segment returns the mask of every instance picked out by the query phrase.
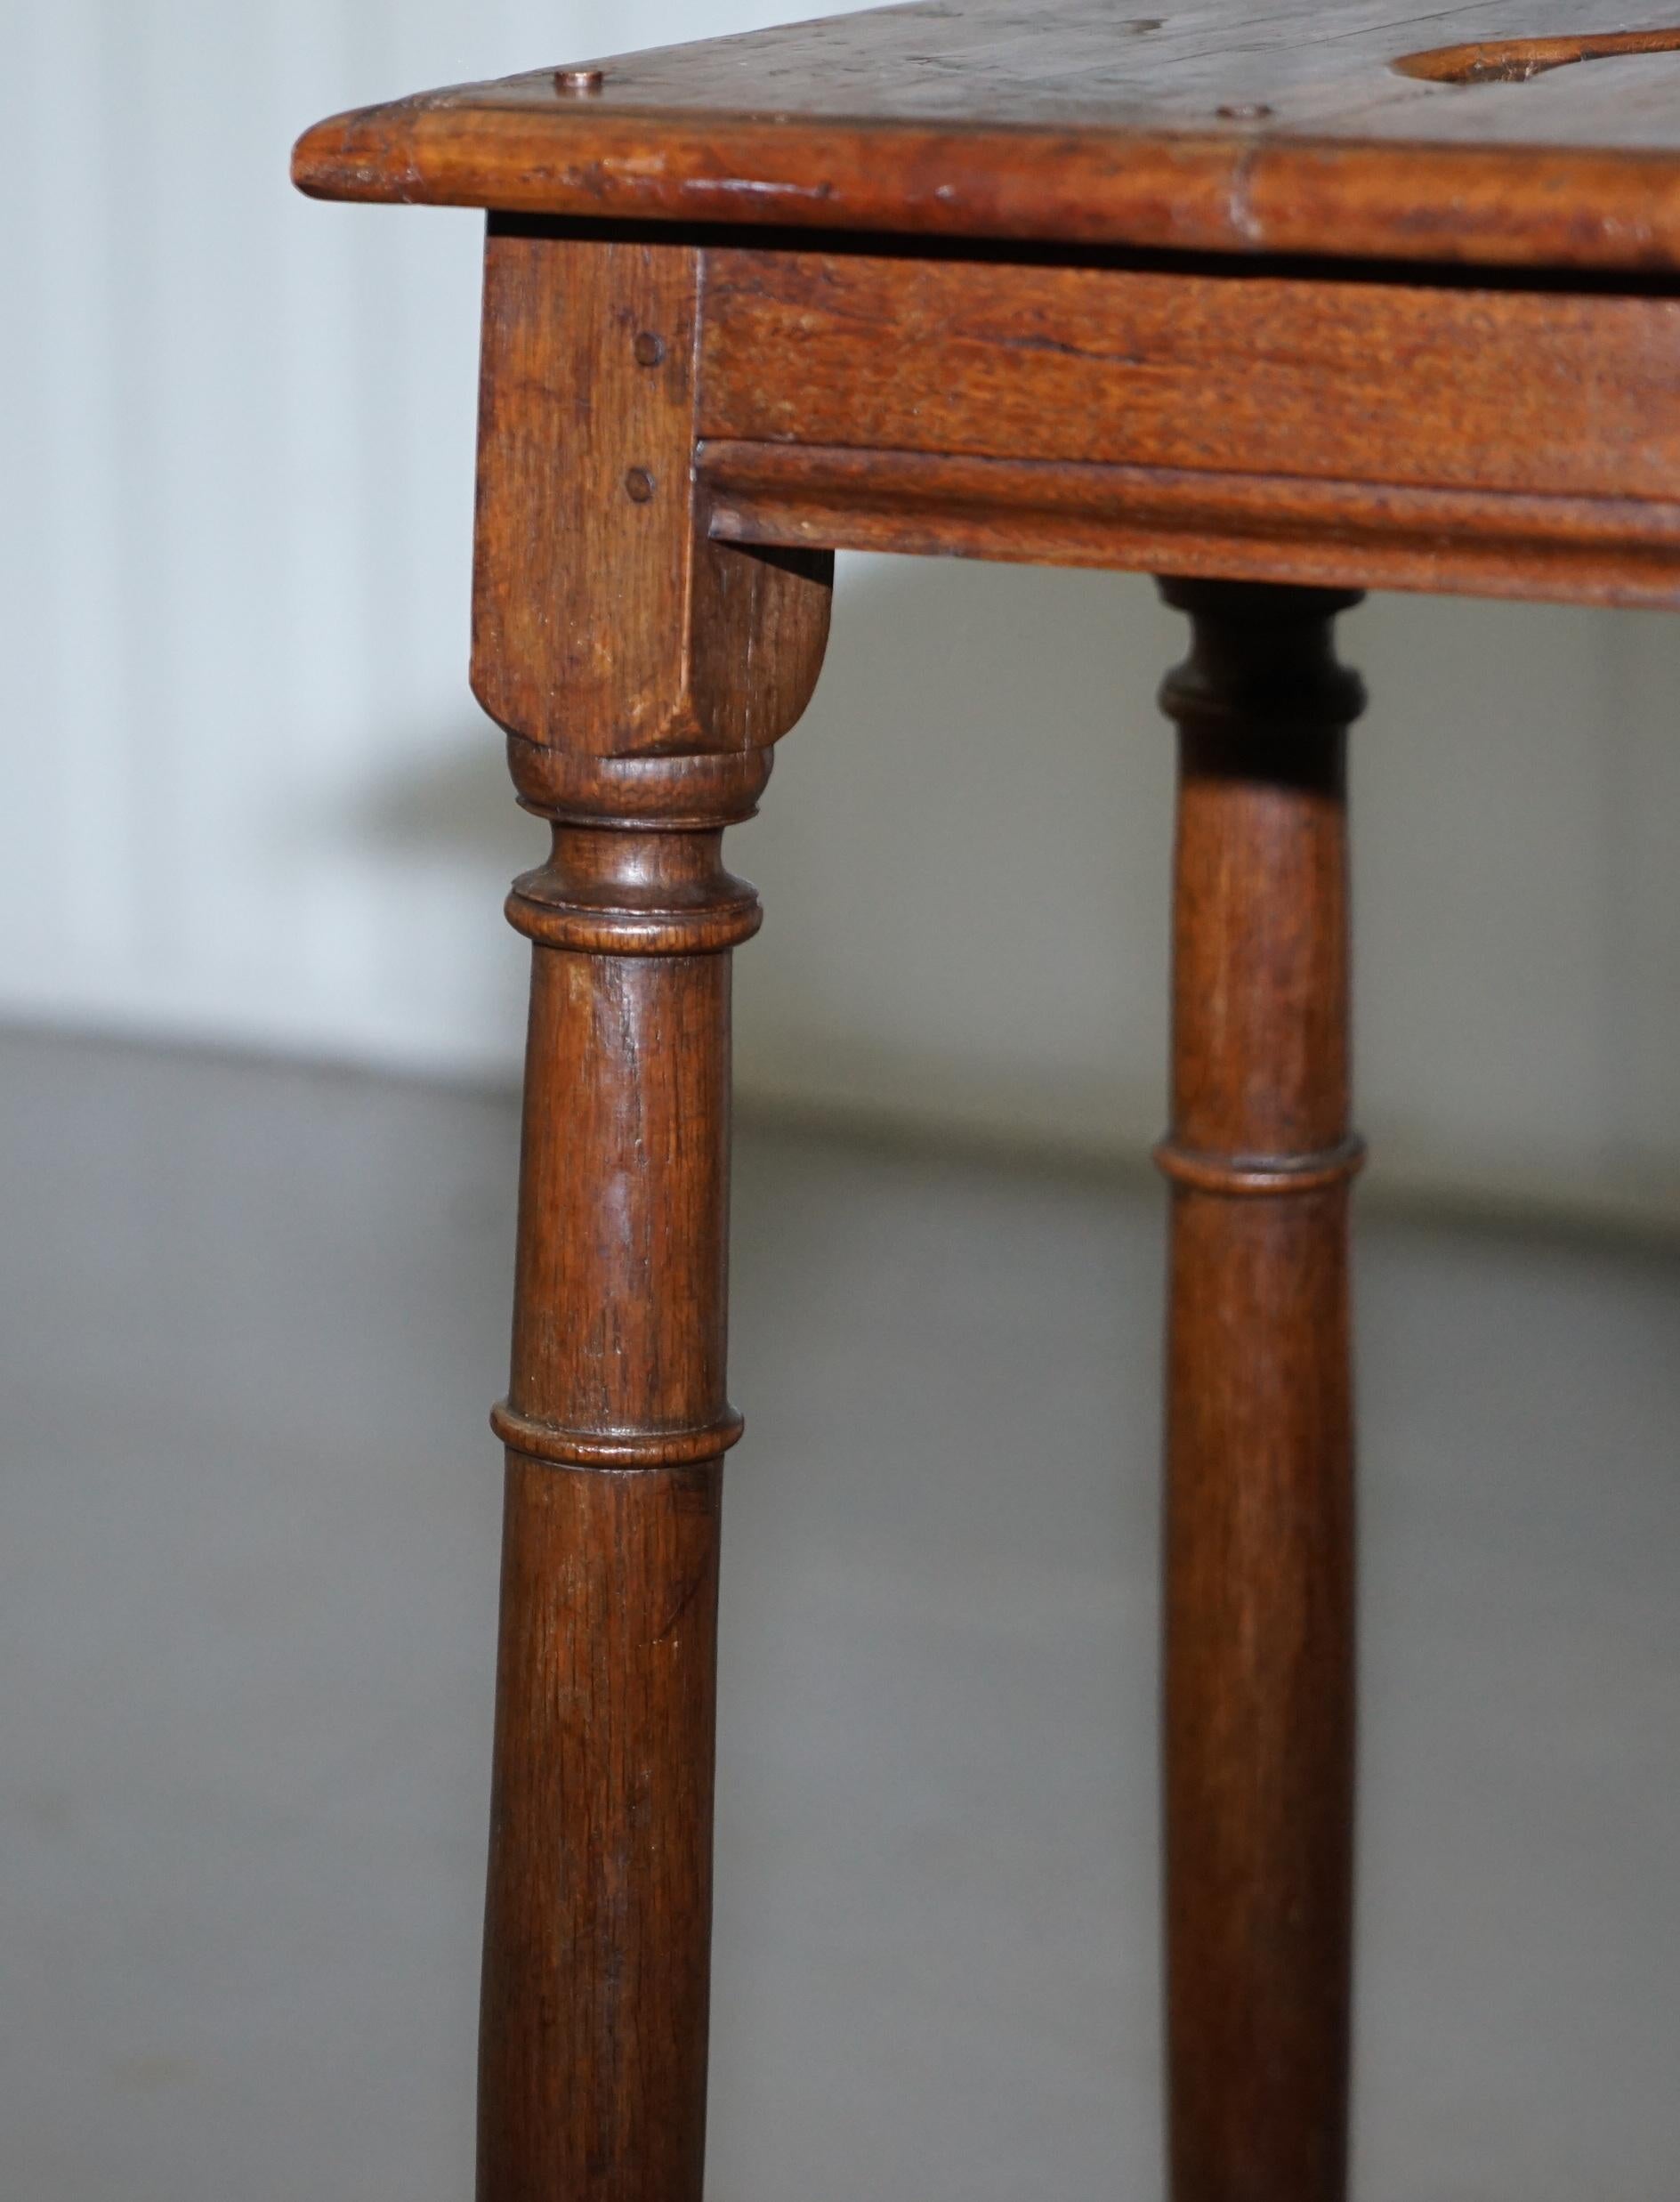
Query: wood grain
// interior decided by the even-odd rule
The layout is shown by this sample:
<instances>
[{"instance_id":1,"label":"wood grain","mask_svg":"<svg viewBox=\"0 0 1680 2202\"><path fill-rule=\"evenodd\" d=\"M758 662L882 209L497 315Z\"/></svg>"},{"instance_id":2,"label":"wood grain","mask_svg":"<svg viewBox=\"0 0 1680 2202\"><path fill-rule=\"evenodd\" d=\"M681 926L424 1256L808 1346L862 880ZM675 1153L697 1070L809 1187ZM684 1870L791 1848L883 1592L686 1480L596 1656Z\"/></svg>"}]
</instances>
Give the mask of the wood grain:
<instances>
[{"instance_id":1,"label":"wood grain","mask_svg":"<svg viewBox=\"0 0 1680 2202\"><path fill-rule=\"evenodd\" d=\"M1633 52L1522 78L1449 84L1404 73L1395 64L1442 41L1475 45L1625 31L1613 0L1483 0L1444 18L1420 6L1344 0L1331 18L1307 0L1213 0L1160 17L1122 12L1102 0L925 0L922 3L602 61L601 90L586 97L561 89L552 67L330 118L300 140L293 170L303 189L327 197L489 206L530 213L1239 253L1287 253L1511 266L1648 271L1680 267L1680 55Z\"/></svg>"},{"instance_id":2,"label":"wood grain","mask_svg":"<svg viewBox=\"0 0 1680 2202\"><path fill-rule=\"evenodd\" d=\"M1355 480L1315 482L1293 475L1037 462L724 440L700 447L700 474L713 498L708 526L723 540L765 546L834 545L844 548L1139 571L1165 569L1230 579L1473 594L1500 597L1660 607L1680 607L1680 503L1393 487Z\"/></svg>"},{"instance_id":3,"label":"wood grain","mask_svg":"<svg viewBox=\"0 0 1680 2202\"><path fill-rule=\"evenodd\" d=\"M1353 1428L1347 1276L1346 1194L1361 1152L1349 1132L1345 733L1363 694L1329 651L1330 621L1352 595L1175 579L1165 594L1192 618L1192 652L1162 690L1181 742L1174 919L1173 1126L1157 1157L1173 1186L1167 1372L1165 1771L1170 2132L1173 2202L1340 2202L1345 2182L1353 1785Z\"/></svg>"},{"instance_id":4,"label":"wood grain","mask_svg":"<svg viewBox=\"0 0 1680 2202\"><path fill-rule=\"evenodd\" d=\"M1565 496L1680 499L1680 300L1174 271L723 248L708 254L699 429L703 437L828 446L868 443L889 449Z\"/></svg>"},{"instance_id":5,"label":"wood grain","mask_svg":"<svg viewBox=\"0 0 1680 2202\"><path fill-rule=\"evenodd\" d=\"M490 1874L487 1899L480 2069L478 2191L482 2202L699 2202L705 2133L716 1593L721 1467L716 1462L666 1470L558 1467L507 1453Z\"/></svg>"}]
</instances>

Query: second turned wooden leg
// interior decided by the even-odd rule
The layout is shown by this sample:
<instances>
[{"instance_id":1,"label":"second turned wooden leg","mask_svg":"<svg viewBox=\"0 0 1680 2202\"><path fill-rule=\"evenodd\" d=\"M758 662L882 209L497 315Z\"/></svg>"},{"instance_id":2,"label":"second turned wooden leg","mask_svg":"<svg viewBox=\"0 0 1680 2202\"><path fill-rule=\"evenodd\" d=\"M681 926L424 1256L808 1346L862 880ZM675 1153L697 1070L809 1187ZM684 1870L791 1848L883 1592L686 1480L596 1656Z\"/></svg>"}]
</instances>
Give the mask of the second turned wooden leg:
<instances>
[{"instance_id":1,"label":"second turned wooden leg","mask_svg":"<svg viewBox=\"0 0 1680 2202\"><path fill-rule=\"evenodd\" d=\"M1338 2202L1345 2185L1353 1738L1352 1415L1346 1200L1361 1150L1349 1130L1345 735L1363 692L1331 652L1332 616L1359 601L1353 593L1170 580L1163 594L1193 621L1191 657L1166 683L1162 703L1181 731L1175 885L1172 1129L1158 1157L1172 1185L1167 1436L1165 1761L1170 2162L1172 2202Z\"/></svg>"}]
</instances>

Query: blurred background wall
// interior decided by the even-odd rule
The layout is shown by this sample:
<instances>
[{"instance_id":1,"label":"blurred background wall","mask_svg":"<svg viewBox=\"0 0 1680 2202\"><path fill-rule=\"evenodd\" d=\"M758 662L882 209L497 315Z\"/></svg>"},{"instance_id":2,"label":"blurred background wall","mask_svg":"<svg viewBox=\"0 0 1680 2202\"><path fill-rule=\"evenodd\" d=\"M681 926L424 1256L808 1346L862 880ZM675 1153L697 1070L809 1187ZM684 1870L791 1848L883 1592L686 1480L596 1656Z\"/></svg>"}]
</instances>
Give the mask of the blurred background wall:
<instances>
[{"instance_id":1,"label":"blurred background wall","mask_svg":"<svg viewBox=\"0 0 1680 2202\"><path fill-rule=\"evenodd\" d=\"M0 27L0 115L12 172L0 245L7 332L0 353L0 1014L478 1078L512 1075L521 1036L522 954L497 915L505 881L541 840L510 802L497 739L464 688L479 218L465 213L317 207L287 186L289 139L318 115L424 85L760 25L801 11L796 0L19 0ZM828 671L810 717L785 743L763 818L734 837L738 862L764 890L770 917L739 973L740 1085L758 1100L1106 1153L1135 1152L1159 1126L1163 1087L1170 754L1151 694L1180 638L1143 579L846 559ZM1375 698L1355 744L1361 1113L1390 1185L1671 1225L1680 1221L1680 748L1672 717L1680 634L1661 618L1385 598L1343 624Z\"/></svg>"}]
</instances>

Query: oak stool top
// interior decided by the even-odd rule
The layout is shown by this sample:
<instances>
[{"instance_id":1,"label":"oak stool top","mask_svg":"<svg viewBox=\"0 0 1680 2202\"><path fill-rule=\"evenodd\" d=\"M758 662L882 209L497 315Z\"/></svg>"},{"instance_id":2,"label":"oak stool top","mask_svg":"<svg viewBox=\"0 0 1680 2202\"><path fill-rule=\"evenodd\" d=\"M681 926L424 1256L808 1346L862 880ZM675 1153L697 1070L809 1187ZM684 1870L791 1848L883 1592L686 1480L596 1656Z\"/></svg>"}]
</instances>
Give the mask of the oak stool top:
<instances>
[{"instance_id":1,"label":"oak stool top","mask_svg":"<svg viewBox=\"0 0 1680 2202\"><path fill-rule=\"evenodd\" d=\"M430 93L324 121L300 142L294 173L303 190L327 197L493 206L507 211L1219 252L1352 255L1506 266L1645 270L1680 265L1680 28L1627 29L1624 11L1604 0L1495 0L1454 11L1224 0L1127 19L1108 0L918 0L905 5Z\"/></svg>"}]
</instances>

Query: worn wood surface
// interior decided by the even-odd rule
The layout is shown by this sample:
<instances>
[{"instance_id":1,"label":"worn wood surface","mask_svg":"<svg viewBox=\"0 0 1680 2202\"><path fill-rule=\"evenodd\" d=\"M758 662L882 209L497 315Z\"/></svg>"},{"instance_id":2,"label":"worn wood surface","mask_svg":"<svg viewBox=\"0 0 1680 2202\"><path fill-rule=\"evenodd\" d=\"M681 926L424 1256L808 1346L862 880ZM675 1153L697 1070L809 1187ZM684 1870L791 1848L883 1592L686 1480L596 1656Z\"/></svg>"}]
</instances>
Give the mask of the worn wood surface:
<instances>
[{"instance_id":1,"label":"worn wood surface","mask_svg":"<svg viewBox=\"0 0 1680 2202\"><path fill-rule=\"evenodd\" d=\"M1170 2132L1173 2202L1338 2202L1345 2187L1353 1787L1352 1411L1347 1276L1347 1191L1361 1152L1350 1133L1345 729L1363 701L1359 682L1334 661L1329 622L1351 595L1175 579L1165 593L1193 619L1192 652L1162 691L1181 744L1175 883L1171 1132L1157 1154L1172 1186L1167 1453L1165 1771Z\"/></svg>"},{"instance_id":2,"label":"worn wood surface","mask_svg":"<svg viewBox=\"0 0 1680 2202\"><path fill-rule=\"evenodd\" d=\"M1680 53L1595 49L1589 36L1629 28L1612 0L1487 0L1450 12L1350 0L1329 11L1306 0L1210 0L1158 16L1127 13L1102 0L925 0L915 4L603 61L598 91L566 91L551 68L333 117L299 142L295 174L319 196L491 206L535 212L1136 247L1649 271L1680 266ZM1418 57L1453 49L1441 76ZM1558 58L1583 40L1587 59Z\"/></svg>"},{"instance_id":3,"label":"worn wood surface","mask_svg":"<svg viewBox=\"0 0 1680 2202\"><path fill-rule=\"evenodd\" d=\"M856 446L960 455L1232 472L1555 495L1680 499L1680 299L1610 297L1243 275L994 264L982 261L721 249L708 255L699 432L705 437Z\"/></svg>"},{"instance_id":4,"label":"worn wood surface","mask_svg":"<svg viewBox=\"0 0 1680 2202\"><path fill-rule=\"evenodd\" d=\"M764 746L797 717L810 694L827 636L832 563L826 550L799 561L722 552L707 540L692 485L700 255L680 243L578 243L507 224L494 225L486 253L472 681L484 708L521 742L578 755L733 752ZM610 575L610 616L603 616L601 585Z\"/></svg>"}]
</instances>

